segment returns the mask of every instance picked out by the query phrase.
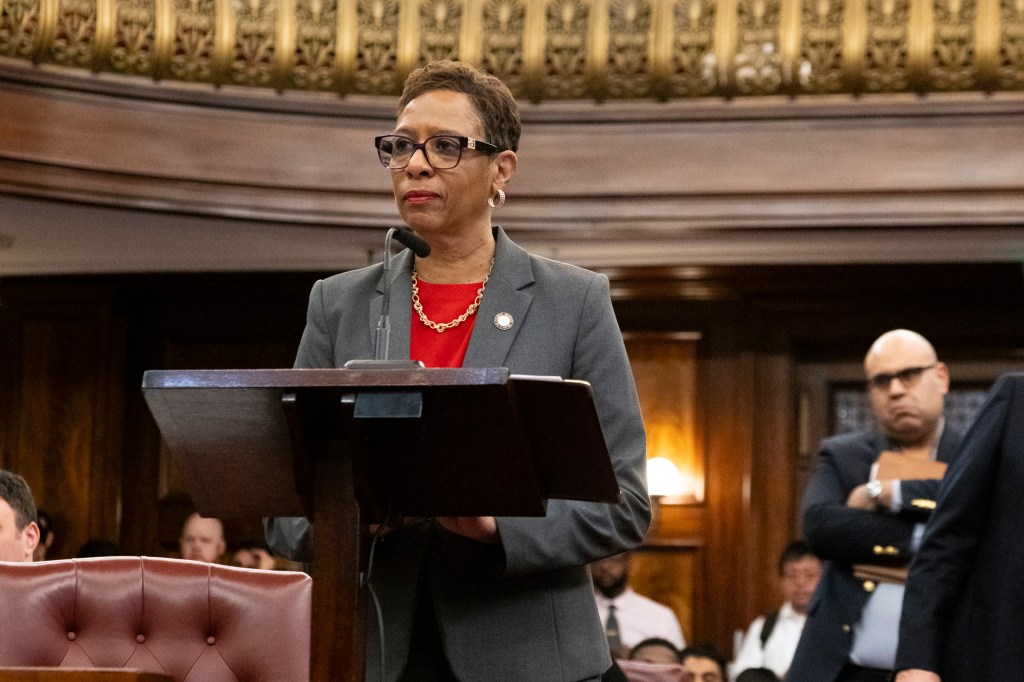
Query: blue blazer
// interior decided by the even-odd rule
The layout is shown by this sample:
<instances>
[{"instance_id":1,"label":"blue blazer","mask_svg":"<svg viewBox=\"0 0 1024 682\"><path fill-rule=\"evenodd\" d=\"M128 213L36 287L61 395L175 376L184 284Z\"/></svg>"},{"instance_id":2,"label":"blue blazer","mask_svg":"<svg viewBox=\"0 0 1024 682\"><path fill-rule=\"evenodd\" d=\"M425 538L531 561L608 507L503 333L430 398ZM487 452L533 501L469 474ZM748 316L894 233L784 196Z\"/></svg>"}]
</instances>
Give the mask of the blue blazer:
<instances>
[{"instance_id":1,"label":"blue blazer","mask_svg":"<svg viewBox=\"0 0 1024 682\"><path fill-rule=\"evenodd\" d=\"M913 527L927 518L940 485L938 480L903 481L900 488L905 509L898 515L847 508L846 499L855 487L868 481L871 467L882 451L896 449L881 433L860 433L832 437L823 442L817 466L806 488L803 500L803 525L807 542L824 563L823 573L808 609L808 616L786 682L830 682L837 679L848 658L852 646L853 627L858 621L874 587L872 583L859 580L852 575L851 564L875 562L881 557L910 557ZM960 435L947 427L943 432L936 454L939 461L952 462Z\"/></svg>"},{"instance_id":2,"label":"blue blazer","mask_svg":"<svg viewBox=\"0 0 1024 682\"><path fill-rule=\"evenodd\" d=\"M651 518L645 480L646 440L632 373L611 304L606 276L528 254L497 228L493 270L478 312L464 362L464 367L508 367L512 372L586 380L592 384L597 410L624 501L617 505L551 500L544 518L498 518L500 549L451 534L427 520L387 534L375 553L372 583L382 605L386 643L386 679L395 680L405 665L418 575L427 570L442 642L454 673L464 680L576 681L600 675L611 666L607 642L598 616L587 565L591 561L633 548L642 542ZM348 359L373 357L373 336L382 303L381 265L318 280L311 291L306 326L296 360L296 367L341 367ZM412 253L406 250L393 259L391 358L409 358ZM269 519L266 524L271 546L292 558L308 560L311 535L306 519ZM376 623L367 626L367 679L378 679L379 661ZM500 330L493 322L498 313L509 313L514 321L512 329Z\"/></svg>"},{"instance_id":3,"label":"blue blazer","mask_svg":"<svg viewBox=\"0 0 1024 682\"><path fill-rule=\"evenodd\" d=\"M918 668L940 673L943 682L1018 682L1024 679L1024 474L1024 373L1006 374L997 381L959 448L960 454L942 481L936 511L928 524L921 547L912 564L905 593L896 668Z\"/></svg>"}]
</instances>

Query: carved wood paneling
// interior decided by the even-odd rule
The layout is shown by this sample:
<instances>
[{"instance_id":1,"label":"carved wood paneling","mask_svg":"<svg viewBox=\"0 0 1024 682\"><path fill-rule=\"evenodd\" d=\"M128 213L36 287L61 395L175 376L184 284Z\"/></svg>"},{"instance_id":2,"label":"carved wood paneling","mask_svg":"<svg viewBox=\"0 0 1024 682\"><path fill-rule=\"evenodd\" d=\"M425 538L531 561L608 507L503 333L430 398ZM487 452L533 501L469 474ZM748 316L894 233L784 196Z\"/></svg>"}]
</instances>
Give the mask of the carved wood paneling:
<instances>
[{"instance_id":1,"label":"carved wood paneling","mask_svg":"<svg viewBox=\"0 0 1024 682\"><path fill-rule=\"evenodd\" d=\"M299 89L347 94L396 95L407 72L433 59L459 59L481 65L504 78L518 95L529 100L680 97L922 91L1021 90L1023 12L1015 0L360 0L252 0L236 3L219 0L5 0L0 3L0 56L121 74L278 90Z\"/></svg>"},{"instance_id":2,"label":"carved wood paneling","mask_svg":"<svg viewBox=\"0 0 1024 682\"><path fill-rule=\"evenodd\" d=\"M688 643L693 643L695 635L695 618L694 607L698 602L701 557L699 548L689 547L648 546L632 553L630 565L630 584L638 592L670 607L676 614Z\"/></svg>"},{"instance_id":3,"label":"carved wood paneling","mask_svg":"<svg viewBox=\"0 0 1024 682\"><path fill-rule=\"evenodd\" d=\"M895 257L887 242L906 244L899 257L911 260L1005 259L1024 245L1018 226L1024 222L1024 97L891 100L880 96L856 102L789 102L751 107L728 104L593 104L523 106L525 123L520 165L506 204L494 218L538 253L592 267L736 262L877 261ZM393 102L375 99L329 100L307 95L270 101L244 96L131 86L77 90L70 81L40 70L15 74L0 63L0 193L69 202L7 218L0 236L13 235L13 248L0 248L0 266L15 272L41 272L72 255L57 247L29 255L21 250L41 237L29 224L56 213L56 228L68 221L93 232L82 246L107 240L93 263L83 254L78 271L179 269L193 241L182 226L180 241L158 250L135 249L122 235L143 233L156 222L168 229L177 214L221 221L233 234L248 230L265 244L260 261L272 260L290 228L320 242L298 257L281 258L279 267L322 267L323 243L345 243L353 247L344 267L367 263L366 253L379 247L380 228L399 223L388 178L372 153L372 137L394 125ZM118 220L91 220L77 215L79 205L141 209ZM231 248L205 259L206 268L238 257ZM19 256L31 270L12 269ZM629 229L644 238L623 238ZM218 231L212 224L203 239Z\"/></svg>"},{"instance_id":4,"label":"carved wood paneling","mask_svg":"<svg viewBox=\"0 0 1024 682\"><path fill-rule=\"evenodd\" d=\"M655 518L642 549L635 554L631 567L631 585L639 592L674 609L687 638L704 627L695 625L702 602L701 547L704 541L703 510L698 503L704 499L705 457L698 409L701 399L697 381L699 334L691 332L659 333L626 332L625 339L646 429L648 457L664 457L673 462L679 469L688 485L686 505L668 497L655 506Z\"/></svg>"},{"instance_id":5,"label":"carved wood paneling","mask_svg":"<svg viewBox=\"0 0 1024 682\"><path fill-rule=\"evenodd\" d=\"M781 602L778 580L777 560L788 543L799 536L798 526L792 522L798 505L794 492L803 490L796 468L794 432L796 420L793 358L788 352L764 351L758 353L754 375L753 391L758 397L752 416L754 447L744 485L749 488L750 521L743 538L747 555L745 583L750 589L746 596L745 610L746 621L750 622L758 615L777 609Z\"/></svg>"},{"instance_id":6,"label":"carved wood paneling","mask_svg":"<svg viewBox=\"0 0 1024 682\"><path fill-rule=\"evenodd\" d=\"M702 639L723 645L730 641L735 625L735 614L745 612L754 586L750 581L747 567L750 557L751 510L745 483L757 442L752 427L758 395L753 389L755 359L751 352L729 341L724 348L720 344L702 359L701 385L705 387L702 393L702 412L705 416L706 443L709 468L706 483L707 523L704 541L705 573L701 588L704 599Z\"/></svg>"},{"instance_id":7,"label":"carved wood paneling","mask_svg":"<svg viewBox=\"0 0 1024 682\"><path fill-rule=\"evenodd\" d=\"M697 348L700 334L681 332L673 334L656 334L626 333L625 339L646 429L648 457L664 457L673 462L690 485L686 493L696 501L703 500L705 464L697 417L697 409L699 398L697 383Z\"/></svg>"},{"instance_id":8,"label":"carved wood paneling","mask_svg":"<svg viewBox=\"0 0 1024 682\"><path fill-rule=\"evenodd\" d=\"M14 310L4 318L5 336L15 341L7 348L16 353L17 371L6 375L7 402L15 408L5 423L7 451L2 465L26 477L38 503L54 520L55 543L52 549L52 558L69 558L90 538L117 539L120 521L122 417L123 411L124 332L103 291L83 293L60 287L22 300L17 289L9 292L4 304Z\"/></svg>"}]
</instances>

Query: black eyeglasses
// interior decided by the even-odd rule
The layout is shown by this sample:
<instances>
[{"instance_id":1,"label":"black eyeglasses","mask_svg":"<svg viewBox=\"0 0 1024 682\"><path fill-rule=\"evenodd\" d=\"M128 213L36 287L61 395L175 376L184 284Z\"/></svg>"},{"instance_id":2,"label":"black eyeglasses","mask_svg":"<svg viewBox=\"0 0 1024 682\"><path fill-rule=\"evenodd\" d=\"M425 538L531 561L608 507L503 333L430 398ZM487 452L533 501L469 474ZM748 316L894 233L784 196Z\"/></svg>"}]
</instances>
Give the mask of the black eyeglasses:
<instances>
[{"instance_id":1,"label":"black eyeglasses","mask_svg":"<svg viewBox=\"0 0 1024 682\"><path fill-rule=\"evenodd\" d=\"M925 366L906 368L894 373L880 373L873 376L866 381L869 388L878 391L884 391L888 390L893 379L897 379L907 389L913 388L920 380L924 371L935 367L938 363Z\"/></svg>"},{"instance_id":2,"label":"black eyeglasses","mask_svg":"<svg viewBox=\"0 0 1024 682\"><path fill-rule=\"evenodd\" d=\"M422 151L428 164L436 170L452 169L460 163L463 149L470 149L487 154L495 154L502 150L490 143L463 136L445 135L437 135L427 138L421 144L401 135L385 135L375 137L375 145L381 162L387 169L398 170L407 167L417 149Z\"/></svg>"}]
</instances>

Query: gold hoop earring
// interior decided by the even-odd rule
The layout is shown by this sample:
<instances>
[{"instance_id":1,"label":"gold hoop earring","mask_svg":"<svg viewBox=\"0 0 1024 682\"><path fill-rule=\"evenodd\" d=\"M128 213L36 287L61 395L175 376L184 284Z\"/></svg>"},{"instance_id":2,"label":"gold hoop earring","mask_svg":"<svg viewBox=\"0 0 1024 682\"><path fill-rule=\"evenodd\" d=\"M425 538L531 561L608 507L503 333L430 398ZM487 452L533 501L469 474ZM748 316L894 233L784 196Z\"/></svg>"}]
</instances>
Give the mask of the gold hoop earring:
<instances>
[{"instance_id":1,"label":"gold hoop earring","mask_svg":"<svg viewBox=\"0 0 1024 682\"><path fill-rule=\"evenodd\" d=\"M499 208L505 203L506 197L505 193L501 188L496 190L497 201L496 202L494 196L488 198L487 203L492 208Z\"/></svg>"}]
</instances>

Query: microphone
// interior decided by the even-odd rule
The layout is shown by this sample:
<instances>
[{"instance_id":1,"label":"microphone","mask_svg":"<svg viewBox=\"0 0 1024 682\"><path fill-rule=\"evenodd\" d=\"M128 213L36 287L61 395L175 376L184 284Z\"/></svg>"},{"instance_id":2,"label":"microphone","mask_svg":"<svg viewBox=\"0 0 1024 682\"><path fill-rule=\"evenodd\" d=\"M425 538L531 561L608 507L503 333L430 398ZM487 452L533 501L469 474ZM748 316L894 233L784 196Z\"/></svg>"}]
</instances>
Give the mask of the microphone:
<instances>
[{"instance_id":1,"label":"microphone","mask_svg":"<svg viewBox=\"0 0 1024 682\"><path fill-rule=\"evenodd\" d=\"M407 228L394 229L394 237L402 244L414 252L415 255L423 258L429 256L431 249L430 245L424 240Z\"/></svg>"},{"instance_id":2,"label":"microphone","mask_svg":"<svg viewBox=\"0 0 1024 682\"><path fill-rule=\"evenodd\" d=\"M389 358L390 321L391 258L391 244L393 237L420 257L425 257L429 255L431 249L429 244L410 230L406 228L389 228L385 238L383 266L383 298L380 317L375 332L375 360L386 362Z\"/></svg>"}]
</instances>

